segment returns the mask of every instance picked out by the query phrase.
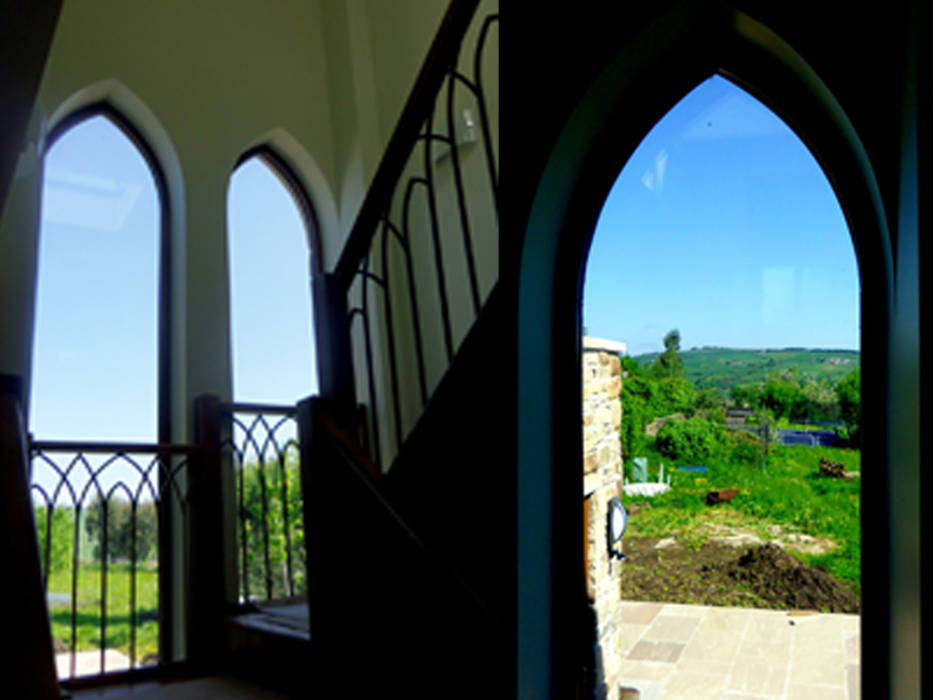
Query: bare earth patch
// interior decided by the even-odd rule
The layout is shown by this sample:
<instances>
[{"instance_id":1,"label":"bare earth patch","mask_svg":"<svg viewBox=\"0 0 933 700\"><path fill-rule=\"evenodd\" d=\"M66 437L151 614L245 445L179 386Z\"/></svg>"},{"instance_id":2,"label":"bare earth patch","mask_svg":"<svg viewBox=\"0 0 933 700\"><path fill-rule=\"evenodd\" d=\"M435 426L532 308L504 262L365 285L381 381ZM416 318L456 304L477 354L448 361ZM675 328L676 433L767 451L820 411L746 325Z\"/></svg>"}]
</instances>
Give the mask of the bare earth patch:
<instances>
[{"instance_id":1,"label":"bare earth patch","mask_svg":"<svg viewBox=\"0 0 933 700\"><path fill-rule=\"evenodd\" d=\"M773 525L767 528L767 539L763 539L760 535L745 529L714 523L704 523L697 529L702 533L708 536L708 540L736 547L769 544L784 548L809 554L821 554L829 552L837 546L830 540L801 533L784 532L780 525Z\"/></svg>"},{"instance_id":2,"label":"bare earth patch","mask_svg":"<svg viewBox=\"0 0 933 700\"><path fill-rule=\"evenodd\" d=\"M623 596L626 600L668 602L709 605L816 610L831 612L860 613L860 599L849 587L821 568L806 565L780 546L770 542L739 541L742 537L757 534L747 532L714 535L701 545L686 546L675 538L626 537L623 541L626 557L622 577ZM728 539L728 545L716 539ZM814 544L804 541L793 544Z\"/></svg>"}]
</instances>

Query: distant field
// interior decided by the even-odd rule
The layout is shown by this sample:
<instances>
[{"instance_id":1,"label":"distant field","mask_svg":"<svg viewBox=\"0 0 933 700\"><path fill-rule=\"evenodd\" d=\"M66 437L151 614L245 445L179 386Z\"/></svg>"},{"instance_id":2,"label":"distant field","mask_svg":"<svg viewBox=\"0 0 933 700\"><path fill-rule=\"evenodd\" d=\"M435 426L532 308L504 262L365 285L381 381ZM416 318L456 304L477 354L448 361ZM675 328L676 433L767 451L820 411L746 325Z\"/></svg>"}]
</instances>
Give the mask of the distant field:
<instances>
[{"instance_id":1,"label":"distant field","mask_svg":"<svg viewBox=\"0 0 933 700\"><path fill-rule=\"evenodd\" d=\"M763 382L769 374L796 367L799 375L808 375L817 380L825 378L834 383L860 365L860 352L851 350L811 349L794 349L756 350L720 348L703 348L681 351L680 355L684 362L686 377L699 389L712 387L723 395L727 395L730 388L735 385ZM634 357L639 361L654 360L659 353L651 353Z\"/></svg>"}]
</instances>

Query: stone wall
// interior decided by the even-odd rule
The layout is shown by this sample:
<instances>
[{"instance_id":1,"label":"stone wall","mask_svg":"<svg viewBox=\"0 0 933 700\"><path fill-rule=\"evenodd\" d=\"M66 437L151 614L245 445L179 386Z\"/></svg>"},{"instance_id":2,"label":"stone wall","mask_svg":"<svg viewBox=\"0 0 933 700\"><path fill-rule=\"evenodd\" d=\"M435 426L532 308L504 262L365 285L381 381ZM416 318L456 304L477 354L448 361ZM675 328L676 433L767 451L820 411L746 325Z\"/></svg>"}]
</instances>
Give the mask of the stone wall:
<instances>
[{"instance_id":1,"label":"stone wall","mask_svg":"<svg viewBox=\"0 0 933 700\"><path fill-rule=\"evenodd\" d=\"M621 379L619 356L594 349L583 352L584 510L586 545L585 575L587 593L594 619L594 685L596 698L612 700L619 698L621 651L621 579L622 563L615 558L610 562L607 531L607 505L612 498L621 496L622 466L620 431L621 423Z\"/></svg>"}]
</instances>

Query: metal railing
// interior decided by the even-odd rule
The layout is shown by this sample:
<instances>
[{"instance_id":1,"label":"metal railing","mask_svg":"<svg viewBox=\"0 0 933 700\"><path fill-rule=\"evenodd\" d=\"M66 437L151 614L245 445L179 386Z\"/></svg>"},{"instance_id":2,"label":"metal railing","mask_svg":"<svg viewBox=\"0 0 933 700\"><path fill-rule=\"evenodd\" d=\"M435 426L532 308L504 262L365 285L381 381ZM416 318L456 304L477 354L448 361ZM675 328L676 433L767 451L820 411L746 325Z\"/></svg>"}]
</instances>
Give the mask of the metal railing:
<instances>
[{"instance_id":1,"label":"metal railing","mask_svg":"<svg viewBox=\"0 0 933 700\"><path fill-rule=\"evenodd\" d=\"M48 600L56 648L68 648L67 670L59 661L59 678L102 674L158 664L169 601L163 597L172 566L166 548L172 526L168 508L179 507L183 521L187 518L191 472L188 461L198 448L192 445L33 440L30 444L30 482L41 553L44 592ZM100 653L98 673L77 673L78 647L96 646ZM142 655L137 645L140 631L157 646ZM107 650L120 654L109 664ZM52 582L63 591L49 591Z\"/></svg>"},{"instance_id":2,"label":"metal railing","mask_svg":"<svg viewBox=\"0 0 933 700\"><path fill-rule=\"evenodd\" d=\"M303 594L306 589L306 569L302 512L303 505L300 484L300 462L294 406L234 403L221 406L221 419L224 423L222 450L232 461L236 491L238 595L240 603L290 598Z\"/></svg>"},{"instance_id":3,"label":"metal railing","mask_svg":"<svg viewBox=\"0 0 933 700\"><path fill-rule=\"evenodd\" d=\"M488 98L484 85L483 58L491 42L497 41L498 13L476 19L477 0L453 0L398 122L333 275L345 298L347 343L356 345L355 386L367 408L365 436L375 463L386 467L425 406L436 383L453 360L459 341L477 316L497 276L498 262L490 262L489 249L498 247L498 169ZM458 67L464 40L471 28L477 30L469 76ZM481 169L473 156L471 175L464 173L463 144L481 141ZM482 222L486 268L478 266L476 239L478 222ZM438 106L445 116L440 127L434 123ZM472 101L468 110L454 108L458 101ZM474 104L478 123L469 123ZM443 346L443 351L426 353L424 349ZM381 430L380 420L392 424ZM415 206L423 198L424 208Z\"/></svg>"}]
</instances>

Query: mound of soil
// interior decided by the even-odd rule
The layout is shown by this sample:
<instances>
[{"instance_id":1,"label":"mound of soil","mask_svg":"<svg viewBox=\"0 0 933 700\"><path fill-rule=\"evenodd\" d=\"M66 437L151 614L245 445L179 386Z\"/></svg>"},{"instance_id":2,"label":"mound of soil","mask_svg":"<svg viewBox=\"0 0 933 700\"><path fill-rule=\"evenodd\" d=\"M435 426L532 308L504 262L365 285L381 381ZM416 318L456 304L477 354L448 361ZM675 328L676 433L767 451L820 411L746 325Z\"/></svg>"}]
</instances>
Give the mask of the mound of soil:
<instances>
[{"instance_id":1,"label":"mound of soil","mask_svg":"<svg viewBox=\"0 0 933 700\"><path fill-rule=\"evenodd\" d=\"M830 612L859 612L860 597L822 568L808 566L776 545L771 543L747 549L739 558L737 562L726 569L728 576L737 582L748 582L753 592L761 598L782 603L789 608L826 610Z\"/></svg>"},{"instance_id":2,"label":"mound of soil","mask_svg":"<svg viewBox=\"0 0 933 700\"><path fill-rule=\"evenodd\" d=\"M779 609L809 609L830 612L860 613L860 599L848 586L821 568L808 566L773 543L738 549L710 541L695 549L680 545L657 550L653 547L659 540L652 538L628 538L624 540L627 559L623 567L622 580L623 598L634 600Z\"/></svg>"}]
</instances>

